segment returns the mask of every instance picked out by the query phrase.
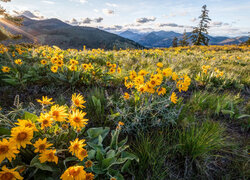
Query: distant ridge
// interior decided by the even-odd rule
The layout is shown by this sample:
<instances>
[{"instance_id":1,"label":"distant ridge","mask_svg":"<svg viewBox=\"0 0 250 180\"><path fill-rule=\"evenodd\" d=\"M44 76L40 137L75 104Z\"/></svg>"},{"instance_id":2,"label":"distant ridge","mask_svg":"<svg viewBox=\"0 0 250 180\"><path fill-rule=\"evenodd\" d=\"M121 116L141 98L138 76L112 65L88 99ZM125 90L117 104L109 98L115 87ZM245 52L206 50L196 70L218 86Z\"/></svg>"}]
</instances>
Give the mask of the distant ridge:
<instances>
[{"instance_id":1,"label":"distant ridge","mask_svg":"<svg viewBox=\"0 0 250 180\"><path fill-rule=\"evenodd\" d=\"M120 32L119 35L121 36L132 40L146 47L168 47L172 46L172 42L174 38L175 37L176 37L180 40L182 38L182 34L172 31L154 31L147 33L137 33L127 30L128 31ZM225 45L236 44L240 44L244 42L248 39L248 36L244 36L229 38L231 37L221 36L208 36L210 40L209 43L211 45ZM192 34L190 32L186 34L189 36Z\"/></svg>"},{"instance_id":2,"label":"distant ridge","mask_svg":"<svg viewBox=\"0 0 250 180\"><path fill-rule=\"evenodd\" d=\"M19 28L24 32L21 32L23 38L15 41L11 40L5 41L4 44L11 43L33 43L35 39L39 44L48 45L55 45L63 49L73 48L76 49L82 49L84 44L88 48L92 49L94 48L111 49L115 48L118 49L122 48L123 49L129 48L134 49L141 49L145 47L131 40L96 28L88 27L72 26L57 19L35 20L30 19L24 16L21 16L24 18L23 25ZM10 29L14 33L18 33L14 31Z\"/></svg>"}]
</instances>

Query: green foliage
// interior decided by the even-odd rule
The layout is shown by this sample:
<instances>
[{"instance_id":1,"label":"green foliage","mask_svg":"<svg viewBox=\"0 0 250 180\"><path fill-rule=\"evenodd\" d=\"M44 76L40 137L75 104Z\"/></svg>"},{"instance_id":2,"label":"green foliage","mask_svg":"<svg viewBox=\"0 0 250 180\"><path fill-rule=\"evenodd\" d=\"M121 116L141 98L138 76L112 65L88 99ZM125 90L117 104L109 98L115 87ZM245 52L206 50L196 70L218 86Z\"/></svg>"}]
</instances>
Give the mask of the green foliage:
<instances>
[{"instance_id":1,"label":"green foliage","mask_svg":"<svg viewBox=\"0 0 250 180\"><path fill-rule=\"evenodd\" d=\"M176 147L176 152L180 155L180 159L183 161L184 171L184 177L190 178L193 174L198 174L209 175L208 171L210 170L209 166L213 165L213 159L215 159L215 156L218 156L221 149L226 146L224 135L224 128L221 127L219 123L207 121L201 124L192 124L188 127L178 131L178 143Z\"/></svg>"},{"instance_id":2,"label":"green foliage","mask_svg":"<svg viewBox=\"0 0 250 180\"><path fill-rule=\"evenodd\" d=\"M202 7L202 14L199 16L200 20L198 27L195 27L192 32L191 38L194 45L200 45L205 44L203 45L208 45L209 41L209 38L203 34L208 34L207 28L208 30L208 24L211 20L208 16L208 12L209 12L206 8L208 7L205 5L203 6Z\"/></svg>"},{"instance_id":3,"label":"green foliage","mask_svg":"<svg viewBox=\"0 0 250 180\"><path fill-rule=\"evenodd\" d=\"M188 115L192 116L196 115L199 116L204 115L208 118L211 117L218 117L222 114L225 118L236 119L237 119L241 117L244 118L242 113L239 108L240 108L240 104L242 100L239 95L234 95L227 93L220 94L218 93L210 93L206 91L202 92L198 91L200 92L195 92L190 98L188 102L184 107L181 114L180 119L185 119Z\"/></svg>"},{"instance_id":4,"label":"green foliage","mask_svg":"<svg viewBox=\"0 0 250 180\"><path fill-rule=\"evenodd\" d=\"M157 132L155 133L149 133L147 134L143 133L139 134L135 141L133 143L131 150L139 159L139 163L134 162L132 167L131 165L131 170L133 173L136 180L145 179L165 179L167 178L168 168L165 163L167 155L169 152L169 147L165 140L166 138L163 132Z\"/></svg>"},{"instance_id":5,"label":"green foliage","mask_svg":"<svg viewBox=\"0 0 250 180\"><path fill-rule=\"evenodd\" d=\"M87 115L90 120L90 122L96 125L97 126L107 126L108 124L107 119L107 115L105 114L105 110L107 102L104 92L104 90L103 88L93 87L88 94L87 99Z\"/></svg>"},{"instance_id":6,"label":"green foliage","mask_svg":"<svg viewBox=\"0 0 250 180\"><path fill-rule=\"evenodd\" d=\"M182 38L183 39L179 40L179 44L180 46L184 46L184 47L189 45L188 38L186 31L187 30L185 30L182 36Z\"/></svg>"},{"instance_id":7,"label":"green foliage","mask_svg":"<svg viewBox=\"0 0 250 180\"><path fill-rule=\"evenodd\" d=\"M139 94L135 95L134 99L127 100L126 102L123 97L117 102L111 102L115 108L115 111L111 113L110 118L116 122L122 121L126 124L122 131L129 133L137 133L139 129L139 131L150 131L158 128L163 129L169 126L175 125L178 118L179 108L173 105L167 96L162 96L164 97L158 96L140 96Z\"/></svg>"},{"instance_id":8,"label":"green foliage","mask_svg":"<svg viewBox=\"0 0 250 180\"><path fill-rule=\"evenodd\" d=\"M208 121L201 124L193 125L180 131L179 132L179 144L177 148L177 150L181 155L181 156L189 158L192 160L194 160L198 158L204 158L211 153L218 151L224 146L224 140L223 136L224 130L218 123Z\"/></svg>"},{"instance_id":9,"label":"green foliage","mask_svg":"<svg viewBox=\"0 0 250 180\"><path fill-rule=\"evenodd\" d=\"M94 165L91 168L92 172L96 175L96 179L109 179L112 177L117 178L115 179L120 180L124 179L123 175L120 173L128 172L128 168L132 160L136 160L138 163L139 159L135 155L124 150L126 150L129 146L125 144L127 143L127 138L121 141L119 141L120 128L116 128L118 129L112 131L111 133L111 137L109 145L107 146L104 145L103 142L109 131L109 128L92 128L87 131L88 137L87 136L88 143L87 143L91 150L89 153L90 154L88 158L89 160L93 161Z\"/></svg>"},{"instance_id":10,"label":"green foliage","mask_svg":"<svg viewBox=\"0 0 250 180\"><path fill-rule=\"evenodd\" d=\"M175 36L172 42L172 47L177 47L178 45L178 38L176 37Z\"/></svg>"}]
</instances>

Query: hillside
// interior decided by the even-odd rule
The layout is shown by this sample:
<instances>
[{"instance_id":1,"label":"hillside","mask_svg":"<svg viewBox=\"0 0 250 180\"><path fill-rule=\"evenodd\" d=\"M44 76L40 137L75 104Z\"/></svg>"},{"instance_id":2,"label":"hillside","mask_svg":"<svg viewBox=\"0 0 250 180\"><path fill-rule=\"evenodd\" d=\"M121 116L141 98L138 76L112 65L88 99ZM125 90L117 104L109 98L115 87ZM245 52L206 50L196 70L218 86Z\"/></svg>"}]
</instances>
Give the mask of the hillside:
<instances>
[{"instance_id":1,"label":"hillside","mask_svg":"<svg viewBox=\"0 0 250 180\"><path fill-rule=\"evenodd\" d=\"M36 42L43 45L55 45L63 49L73 48L76 49L82 49L83 45L86 45L87 48L95 48L112 49L115 47L118 49L122 48L123 49L130 48L134 49L143 48L141 45L133 41L105 31L100 30L96 28L75 26L72 26L59 20L54 18L45 20L33 20L26 17L22 17L24 18L23 24L20 28L22 32L21 33L23 37L22 39L14 41L5 41L4 44L10 43L20 43L24 42L27 43L31 43ZM10 30L14 33L18 33L16 31Z\"/></svg>"},{"instance_id":2,"label":"hillside","mask_svg":"<svg viewBox=\"0 0 250 180\"><path fill-rule=\"evenodd\" d=\"M128 30L123 32L119 33L120 36L130 39L146 47L168 47L172 46L172 42L174 37L176 37L180 40L182 38L182 34L181 33L177 33L173 31L154 31L147 33L136 33ZM209 44L212 45L222 45L239 44L246 41L248 38L248 36L235 37L233 38L222 36L209 36L208 34L208 36L210 40ZM186 33L189 35L192 33Z\"/></svg>"}]
</instances>

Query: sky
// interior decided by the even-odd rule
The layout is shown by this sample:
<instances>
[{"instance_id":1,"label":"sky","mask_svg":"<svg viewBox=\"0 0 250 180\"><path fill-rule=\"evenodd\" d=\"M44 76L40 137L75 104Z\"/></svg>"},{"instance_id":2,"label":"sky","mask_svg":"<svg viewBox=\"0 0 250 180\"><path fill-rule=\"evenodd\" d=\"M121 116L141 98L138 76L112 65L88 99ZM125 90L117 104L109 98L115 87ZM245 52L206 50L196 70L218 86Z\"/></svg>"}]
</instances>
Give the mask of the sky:
<instances>
[{"instance_id":1,"label":"sky","mask_svg":"<svg viewBox=\"0 0 250 180\"><path fill-rule=\"evenodd\" d=\"M1 2L1 5L10 13L16 15L22 14L35 19L57 18L63 21L73 25L97 27L112 32L119 32L127 30L143 32L147 32L163 30L168 31L173 31L182 33L184 30L189 31L199 23L199 16L201 13L201 8L205 3L209 12L209 16L212 20L210 24L209 34L216 36L236 36L249 35L250 29L250 0L13 0L7 3Z\"/></svg>"}]
</instances>

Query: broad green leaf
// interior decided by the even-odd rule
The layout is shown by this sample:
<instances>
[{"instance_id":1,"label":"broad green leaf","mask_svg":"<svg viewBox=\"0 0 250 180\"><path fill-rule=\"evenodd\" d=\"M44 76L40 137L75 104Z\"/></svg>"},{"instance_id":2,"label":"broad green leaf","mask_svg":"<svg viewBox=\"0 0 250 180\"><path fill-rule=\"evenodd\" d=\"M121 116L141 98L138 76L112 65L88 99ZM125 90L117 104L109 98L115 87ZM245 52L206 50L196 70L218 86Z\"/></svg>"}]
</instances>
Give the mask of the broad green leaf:
<instances>
[{"instance_id":1,"label":"broad green leaf","mask_svg":"<svg viewBox=\"0 0 250 180\"><path fill-rule=\"evenodd\" d=\"M5 135L10 135L10 129L5 128L1 127L0 128L0 136Z\"/></svg>"},{"instance_id":2,"label":"broad green leaf","mask_svg":"<svg viewBox=\"0 0 250 180\"><path fill-rule=\"evenodd\" d=\"M121 153L121 157L124 158L126 158L130 160L137 160L135 161L139 162L139 158L135 155L131 153L125 151Z\"/></svg>"},{"instance_id":3,"label":"broad green leaf","mask_svg":"<svg viewBox=\"0 0 250 180\"><path fill-rule=\"evenodd\" d=\"M107 158L102 160L101 165L102 163L102 168L105 169L109 168L116 160L113 156L112 158Z\"/></svg>"},{"instance_id":4,"label":"broad green leaf","mask_svg":"<svg viewBox=\"0 0 250 180\"><path fill-rule=\"evenodd\" d=\"M36 122L38 118L35 114L30 113L26 111L24 114L24 119L29 120L33 121L31 122Z\"/></svg>"}]
</instances>

